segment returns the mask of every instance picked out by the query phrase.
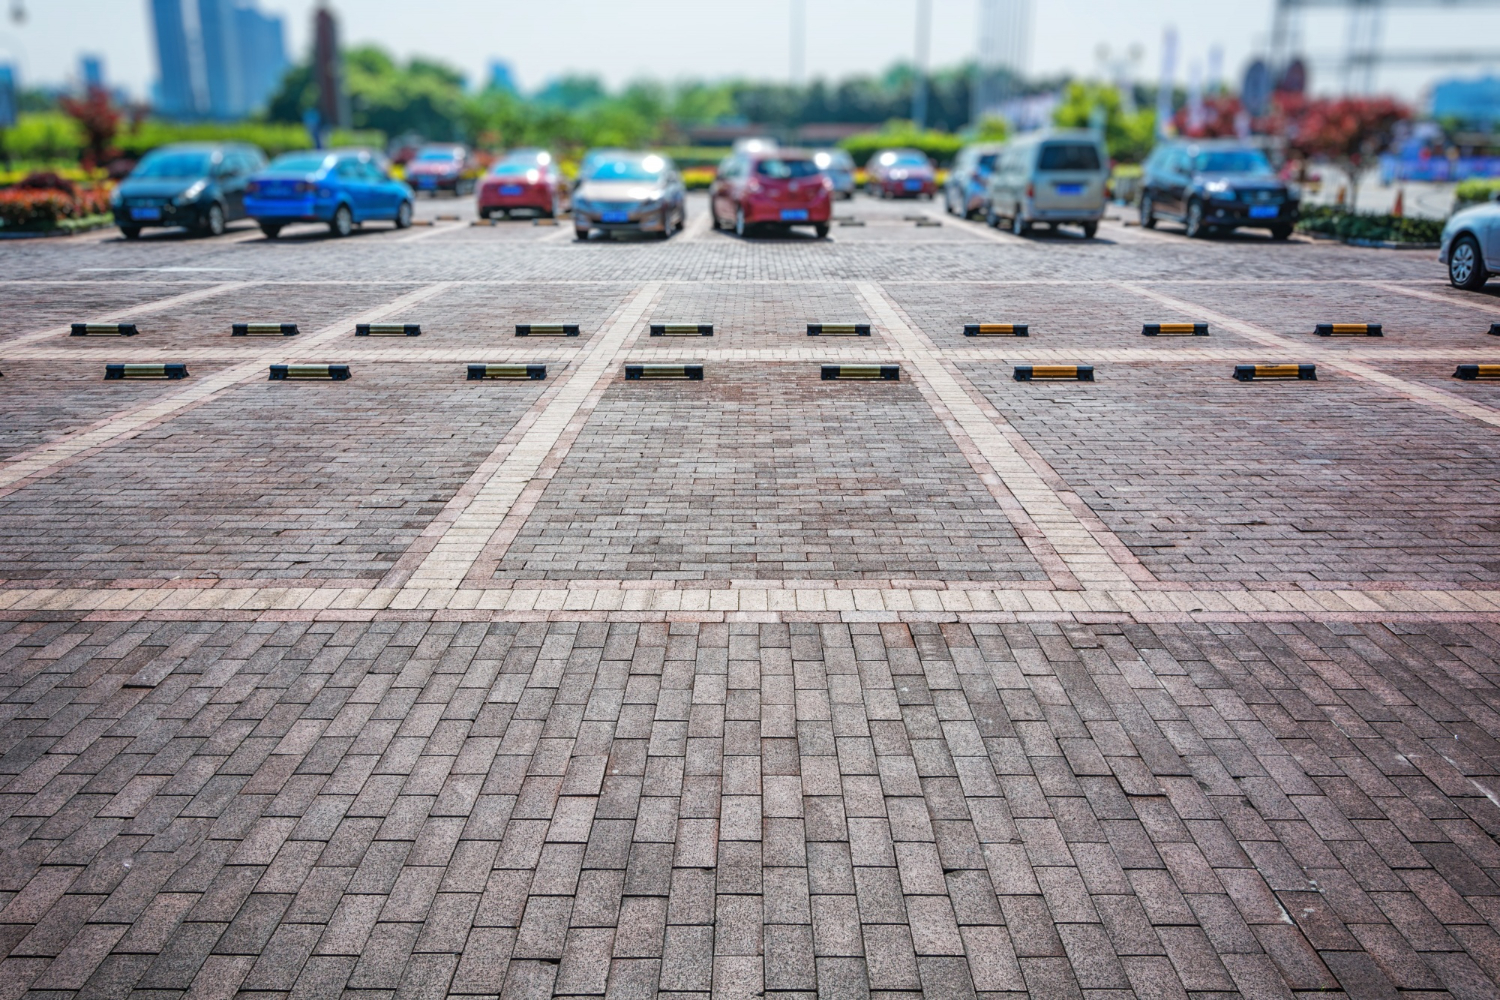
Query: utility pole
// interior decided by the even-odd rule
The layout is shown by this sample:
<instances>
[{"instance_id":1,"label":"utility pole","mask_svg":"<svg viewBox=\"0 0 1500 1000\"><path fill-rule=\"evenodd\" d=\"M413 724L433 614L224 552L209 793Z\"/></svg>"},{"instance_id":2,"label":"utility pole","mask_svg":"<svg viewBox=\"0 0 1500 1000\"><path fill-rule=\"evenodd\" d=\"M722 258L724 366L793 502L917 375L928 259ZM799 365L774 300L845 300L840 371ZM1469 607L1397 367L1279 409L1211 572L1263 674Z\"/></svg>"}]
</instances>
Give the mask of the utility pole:
<instances>
[{"instance_id":1,"label":"utility pole","mask_svg":"<svg viewBox=\"0 0 1500 1000\"><path fill-rule=\"evenodd\" d=\"M925 129L927 121L928 103L928 67L930 43L931 0L917 0L917 7L915 65L915 75L912 106L912 118L919 129Z\"/></svg>"}]
</instances>

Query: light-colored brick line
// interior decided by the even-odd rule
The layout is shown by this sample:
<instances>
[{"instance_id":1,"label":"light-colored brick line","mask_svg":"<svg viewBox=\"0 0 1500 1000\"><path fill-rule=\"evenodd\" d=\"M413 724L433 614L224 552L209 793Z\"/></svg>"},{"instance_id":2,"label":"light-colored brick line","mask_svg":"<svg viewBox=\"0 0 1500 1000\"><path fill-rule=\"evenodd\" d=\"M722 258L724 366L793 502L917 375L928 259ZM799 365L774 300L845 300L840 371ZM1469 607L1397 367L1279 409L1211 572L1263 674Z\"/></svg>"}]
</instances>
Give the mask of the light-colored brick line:
<instances>
[{"instance_id":1,"label":"light-colored brick line","mask_svg":"<svg viewBox=\"0 0 1500 1000\"><path fill-rule=\"evenodd\" d=\"M1457 293L1450 295L1434 292L1424 288L1408 287L1393 281L1363 279L1359 283L1367 286L1442 305L1471 309L1500 317L1500 302L1481 294L1471 293Z\"/></svg>"},{"instance_id":2,"label":"light-colored brick line","mask_svg":"<svg viewBox=\"0 0 1500 1000\"><path fill-rule=\"evenodd\" d=\"M1356 360L1346 358L1343 352L1316 350L1270 330L1126 281L1114 282L1120 288L1168 307L1184 311L1195 310L1197 315L1208 322L1284 352L1284 356L1266 360L1281 362L1292 362L1314 357L1318 364L1380 386L1403 398L1441 408L1492 426L1500 427L1500 411L1446 392L1392 375Z\"/></svg>"},{"instance_id":3,"label":"light-colored brick line","mask_svg":"<svg viewBox=\"0 0 1500 1000\"><path fill-rule=\"evenodd\" d=\"M101 324L119 322L198 302L262 284L258 281L247 280L217 283L207 287L203 287L87 318L80 318L75 321ZM0 341L0 356L7 360L22 360L14 355L14 348L55 337L69 335L71 331L71 323L31 332ZM94 281L83 283L94 287L107 286L115 283Z\"/></svg>"},{"instance_id":4,"label":"light-colored brick line","mask_svg":"<svg viewBox=\"0 0 1500 1000\"><path fill-rule=\"evenodd\" d=\"M614 375L614 367L631 334L642 328L651 307L661 294L662 284L656 281L643 286L611 321L591 340L579 359L575 361L555 396L477 488L449 501L454 506L439 537L421 541L431 546L403 586L413 589L458 589L503 526L529 486L542 473L554 449L568 433L571 424Z\"/></svg>"},{"instance_id":5,"label":"light-colored brick line","mask_svg":"<svg viewBox=\"0 0 1500 1000\"><path fill-rule=\"evenodd\" d=\"M928 340L904 320L897 307L874 282L855 282L855 286L867 304L867 309L901 348L912 367L919 373L929 402L942 404L952 418L950 428L960 428L1061 559L1074 578L1087 590L1136 586L1139 571L1116 562L1111 553L1115 546L1106 548L1014 445L994 419L976 404L972 386L956 368L946 365Z\"/></svg>"},{"instance_id":6,"label":"light-colored brick line","mask_svg":"<svg viewBox=\"0 0 1500 1000\"><path fill-rule=\"evenodd\" d=\"M183 388L160 398L122 411L44 445L19 453L0 464L0 497L107 448L114 446L204 403L243 382L263 376L269 359L289 359L289 355L301 356L306 360L319 360L305 356L339 336L352 333L354 323L378 321L450 289L450 282L437 282L319 329L294 348L277 343L253 352L242 363L207 376L189 379Z\"/></svg>"},{"instance_id":7,"label":"light-colored brick line","mask_svg":"<svg viewBox=\"0 0 1500 1000\"><path fill-rule=\"evenodd\" d=\"M504 588L325 588L288 586L233 589L148 588L0 590L0 621L70 613L94 620L132 620L150 617L176 617L194 620L242 618L362 621L375 619L508 620L576 620L793 621L816 615L834 621L947 620L951 621L1206 622L1288 621L1500 621L1500 590L1196 590L1171 592L1132 590L1050 591L995 585L941 589L917 587L780 587L770 584L732 588L657 588L623 583L620 587Z\"/></svg>"}]
</instances>

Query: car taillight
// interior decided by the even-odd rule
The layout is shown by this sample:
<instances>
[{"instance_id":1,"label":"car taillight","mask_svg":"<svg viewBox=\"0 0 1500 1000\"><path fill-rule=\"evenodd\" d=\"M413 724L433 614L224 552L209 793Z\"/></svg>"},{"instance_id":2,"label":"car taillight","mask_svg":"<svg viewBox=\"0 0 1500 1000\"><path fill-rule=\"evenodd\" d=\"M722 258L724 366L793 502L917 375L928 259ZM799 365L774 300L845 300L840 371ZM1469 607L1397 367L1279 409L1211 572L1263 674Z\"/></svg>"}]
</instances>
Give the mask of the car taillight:
<instances>
[{"instance_id":1,"label":"car taillight","mask_svg":"<svg viewBox=\"0 0 1500 1000\"><path fill-rule=\"evenodd\" d=\"M1034 184L1028 184L1026 191L1026 197L1029 199L1034 197L1035 187L1034 189Z\"/></svg>"},{"instance_id":2,"label":"car taillight","mask_svg":"<svg viewBox=\"0 0 1500 1000\"><path fill-rule=\"evenodd\" d=\"M526 176L528 183L533 184L533 185L539 182L540 176L539 172L534 169L527 172Z\"/></svg>"},{"instance_id":3,"label":"car taillight","mask_svg":"<svg viewBox=\"0 0 1500 1000\"><path fill-rule=\"evenodd\" d=\"M294 193L304 194L314 192L315 186L313 183L305 181L298 181L293 187Z\"/></svg>"}]
</instances>

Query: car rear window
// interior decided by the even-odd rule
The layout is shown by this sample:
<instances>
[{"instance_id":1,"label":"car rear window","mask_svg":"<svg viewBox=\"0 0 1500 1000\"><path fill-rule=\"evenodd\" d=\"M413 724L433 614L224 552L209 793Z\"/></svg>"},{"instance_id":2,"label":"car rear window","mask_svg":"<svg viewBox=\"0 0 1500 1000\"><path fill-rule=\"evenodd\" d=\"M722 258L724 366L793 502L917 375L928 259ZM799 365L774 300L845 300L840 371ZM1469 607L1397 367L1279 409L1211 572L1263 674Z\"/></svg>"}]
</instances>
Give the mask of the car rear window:
<instances>
[{"instance_id":1,"label":"car rear window","mask_svg":"<svg viewBox=\"0 0 1500 1000\"><path fill-rule=\"evenodd\" d=\"M277 171L298 172L314 172L321 169L328 158L327 154L287 154L275 159L270 165L270 169Z\"/></svg>"},{"instance_id":2,"label":"car rear window","mask_svg":"<svg viewBox=\"0 0 1500 1000\"><path fill-rule=\"evenodd\" d=\"M980 156L976 163L976 169L981 172L992 172L995 166L997 159L997 154L986 154Z\"/></svg>"},{"instance_id":3,"label":"car rear window","mask_svg":"<svg viewBox=\"0 0 1500 1000\"><path fill-rule=\"evenodd\" d=\"M808 159L764 159L757 162L755 173L760 176L775 179L783 179L809 177L817 175L819 171L815 161Z\"/></svg>"},{"instance_id":4,"label":"car rear window","mask_svg":"<svg viewBox=\"0 0 1500 1000\"><path fill-rule=\"evenodd\" d=\"M137 178L190 178L202 176L208 172L211 158L208 154L192 153L163 153L146 157L132 174Z\"/></svg>"},{"instance_id":5,"label":"car rear window","mask_svg":"<svg viewBox=\"0 0 1500 1000\"><path fill-rule=\"evenodd\" d=\"M1196 171L1207 173L1231 173L1268 174L1274 172L1264 153L1256 149L1244 150L1220 150L1199 153L1194 159L1193 166Z\"/></svg>"},{"instance_id":6,"label":"car rear window","mask_svg":"<svg viewBox=\"0 0 1500 1000\"><path fill-rule=\"evenodd\" d=\"M1102 168L1097 149L1094 145L1085 143L1049 143L1042 146L1038 160L1037 169L1047 171L1096 171Z\"/></svg>"}]
</instances>

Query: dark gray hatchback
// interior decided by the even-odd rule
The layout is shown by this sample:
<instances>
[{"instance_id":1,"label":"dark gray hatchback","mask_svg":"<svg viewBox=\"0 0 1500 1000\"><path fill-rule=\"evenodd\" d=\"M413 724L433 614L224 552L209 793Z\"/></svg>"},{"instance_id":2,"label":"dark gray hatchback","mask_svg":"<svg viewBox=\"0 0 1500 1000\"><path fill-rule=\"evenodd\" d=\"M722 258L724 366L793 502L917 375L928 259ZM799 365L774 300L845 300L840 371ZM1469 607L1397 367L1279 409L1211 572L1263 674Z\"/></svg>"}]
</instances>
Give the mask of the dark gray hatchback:
<instances>
[{"instance_id":1,"label":"dark gray hatchback","mask_svg":"<svg viewBox=\"0 0 1500 1000\"><path fill-rule=\"evenodd\" d=\"M116 190L111 204L116 222L127 239L136 239L145 227L183 227L202 235L220 235L228 222L245 217L244 195L249 177L266 166L266 157L257 147L238 143L184 143L160 147L147 154Z\"/></svg>"}]
</instances>

